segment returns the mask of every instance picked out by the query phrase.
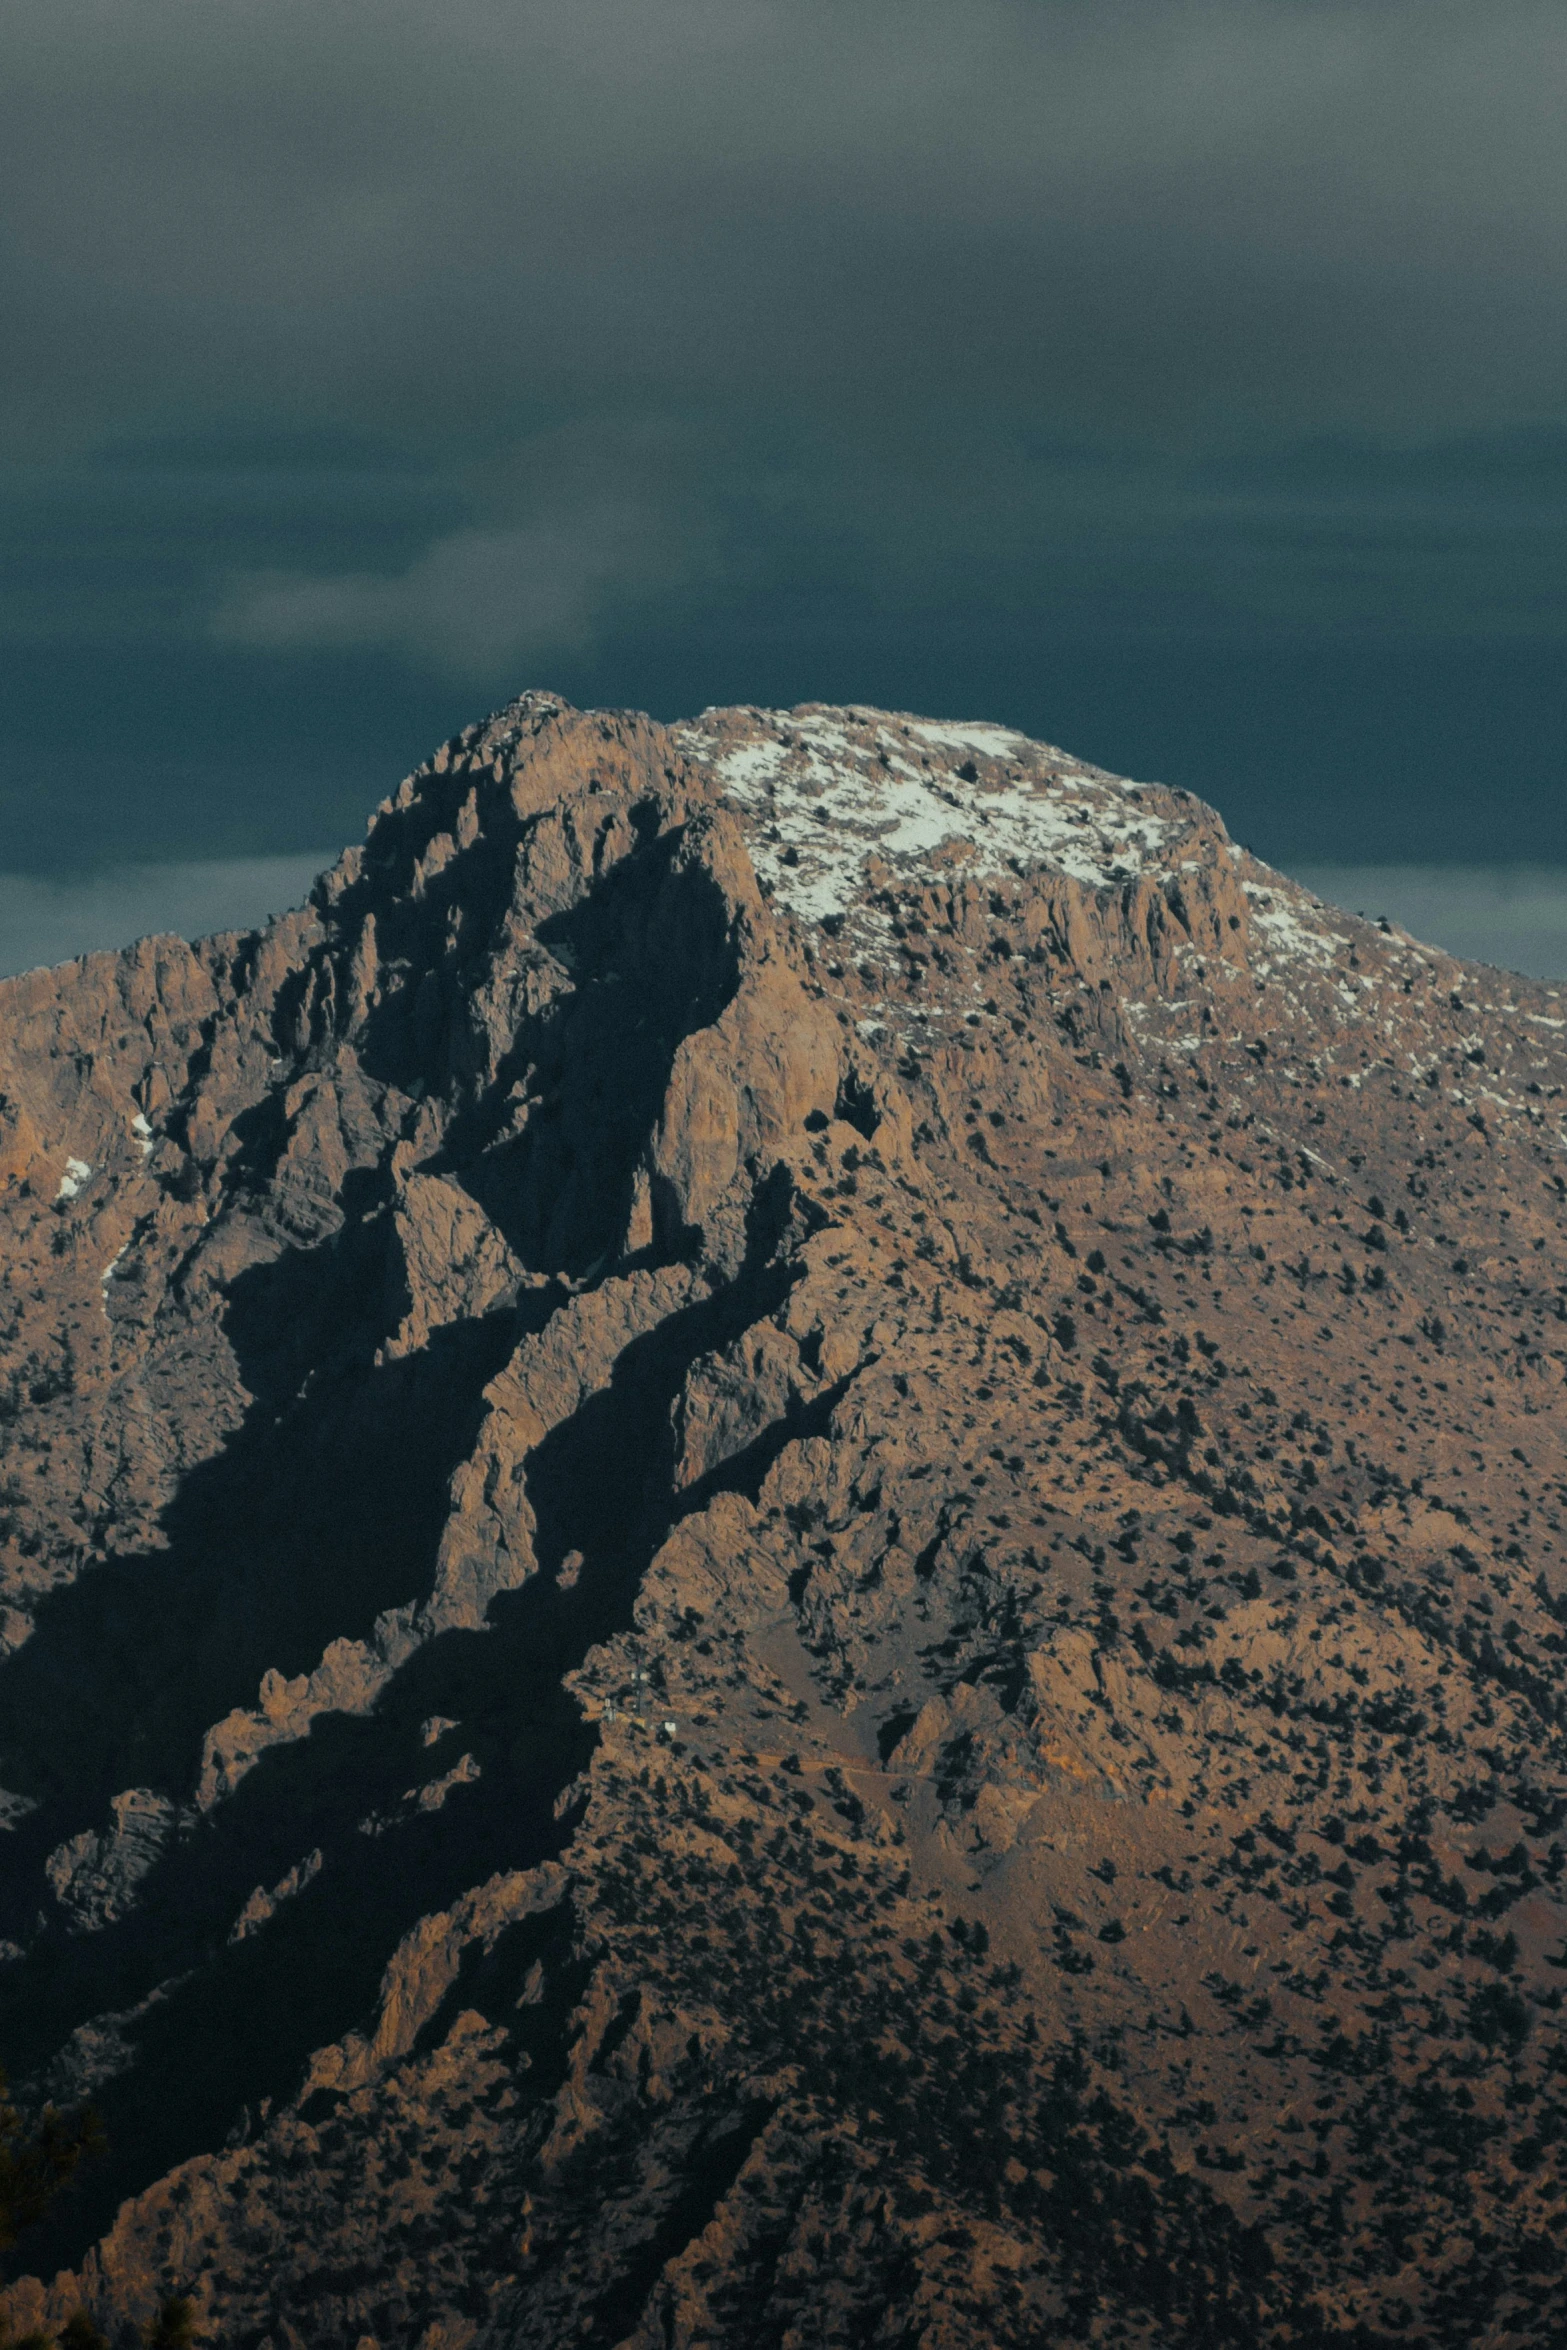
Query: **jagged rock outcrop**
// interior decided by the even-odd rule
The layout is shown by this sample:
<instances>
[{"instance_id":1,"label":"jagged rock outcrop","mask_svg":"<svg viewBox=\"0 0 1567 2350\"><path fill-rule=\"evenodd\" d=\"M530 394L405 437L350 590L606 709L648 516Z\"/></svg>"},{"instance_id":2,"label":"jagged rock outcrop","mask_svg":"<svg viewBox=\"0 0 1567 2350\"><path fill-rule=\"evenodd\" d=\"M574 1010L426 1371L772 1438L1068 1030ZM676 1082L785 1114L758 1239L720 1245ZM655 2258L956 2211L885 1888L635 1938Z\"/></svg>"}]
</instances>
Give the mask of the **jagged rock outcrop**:
<instances>
[{"instance_id":1,"label":"jagged rock outcrop","mask_svg":"<svg viewBox=\"0 0 1567 2350\"><path fill-rule=\"evenodd\" d=\"M252 936L142 945L0 985L0 1633L0 2051L26 2099L96 2097L111 2152L24 2246L7 2314L57 2328L79 2304L125 2341L167 2292L192 2296L201 2339L231 2345L1039 2344L1550 2343L1560 2336L1567 1591L1559 1452L1567 1409L1567 1015L1558 991L1467 966L1323 906L1231 844L1212 809L1008 733L859 710L717 711L676 730L530 695L442 748L297 913Z\"/></svg>"}]
</instances>

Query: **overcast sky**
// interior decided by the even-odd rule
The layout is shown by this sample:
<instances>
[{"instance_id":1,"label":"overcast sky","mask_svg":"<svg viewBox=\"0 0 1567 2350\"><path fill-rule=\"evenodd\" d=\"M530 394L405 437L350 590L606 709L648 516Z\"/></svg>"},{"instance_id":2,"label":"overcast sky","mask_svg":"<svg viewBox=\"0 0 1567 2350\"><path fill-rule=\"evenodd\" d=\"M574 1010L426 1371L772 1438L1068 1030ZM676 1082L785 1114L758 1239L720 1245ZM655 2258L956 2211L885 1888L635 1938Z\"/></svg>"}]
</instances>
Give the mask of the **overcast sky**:
<instances>
[{"instance_id":1,"label":"overcast sky","mask_svg":"<svg viewBox=\"0 0 1567 2350\"><path fill-rule=\"evenodd\" d=\"M1514 0L550 0L7 0L0 23L0 871L61 884L95 866L311 856L359 833L370 804L448 732L530 683L666 716L727 700L853 699L1012 722L1122 771L1193 786L1275 862L1323 865L1567 862L1567 302L1567 10Z\"/></svg>"}]
</instances>

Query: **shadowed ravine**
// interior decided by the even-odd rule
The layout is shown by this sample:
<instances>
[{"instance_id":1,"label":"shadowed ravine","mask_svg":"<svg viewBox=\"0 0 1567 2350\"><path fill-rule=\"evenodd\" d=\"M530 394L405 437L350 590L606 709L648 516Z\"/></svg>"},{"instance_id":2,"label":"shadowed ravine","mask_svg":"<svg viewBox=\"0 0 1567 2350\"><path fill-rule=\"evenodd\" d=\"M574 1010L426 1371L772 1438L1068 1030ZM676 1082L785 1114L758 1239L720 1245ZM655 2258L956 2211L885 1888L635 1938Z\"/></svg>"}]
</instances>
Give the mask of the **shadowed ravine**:
<instances>
[{"instance_id":1,"label":"shadowed ravine","mask_svg":"<svg viewBox=\"0 0 1567 2350\"><path fill-rule=\"evenodd\" d=\"M7 1982L0 2037L20 2071L42 2061L81 2018L126 2010L162 1986L155 2011L127 2032L135 2067L97 2092L112 2150L56 2222L29 2241L28 2256L46 2267L75 2264L124 2198L193 2153L222 2144L242 2114L295 2089L305 2058L370 2012L387 1953L417 1919L498 1870L531 1868L565 1847L573 1824L555 1805L590 1757L594 1735L561 1684L595 1646L630 1628L641 1575L676 1517L670 1410L693 1360L728 1344L779 1304L793 1276L772 1254L786 1200L759 1201L751 1259L733 1282L626 1349L605 1387L551 1433L527 1462L527 1492L537 1520L537 1573L492 1604L486 1630L438 1635L394 1676L369 1719L325 1715L304 1739L263 1756L238 1789L144 1879L133 1916L91 1937L47 1936ZM427 1580L441 1515L431 1486L447 1474L426 1420L421 1443L395 1422L358 1483L338 1487L316 1559L301 1562L301 1587L320 1592L327 1546L351 1531L356 1550L385 1561L387 1528L404 1577L367 1595L373 1612L404 1597L408 1574ZM33 1669L40 1713L88 1657L124 1659L132 1620L145 1673L175 1648L169 1626L190 1623L192 1569L176 1557L136 1563L147 1601L108 1638L103 1614L73 1627L78 1661L63 1660L52 1608L10 1670ZM442 1333L423 1398L465 1396L470 1435L480 1386L508 1352L516 1329ZM210 1561L217 1529L264 1489L265 1467L239 1449L204 1478L187 1552ZM260 1935L230 1947L223 1939L252 1887L274 1883L309 1850L322 1854L322 1871ZM479 1765L478 1781L455 1788L437 1815L407 1817L369 1838L360 1823L394 1810L405 1786L461 1750ZM115 1746L93 1785L68 1786L60 1802L118 1784L127 1765L189 1771L194 1740L171 1729L163 1752ZM224 1690L207 1657L187 1653L183 1677L193 1688ZM147 1740L146 1701L116 1678L115 1696ZM421 1751L417 1726L439 1716L461 1725ZM569 1591L558 1587L560 1563L574 1551L583 1560ZM373 1399L360 1392L352 1409L360 1426L373 1425ZM397 1461L419 1477L412 1494L388 1476ZM28 1819L17 1857L49 1832ZM272 1596L263 1550L249 1574ZM259 1634L275 1658L281 1637L275 1622ZM297 1482L281 1500L280 1518L300 1506ZM316 1473L329 1486L333 1445Z\"/></svg>"}]
</instances>

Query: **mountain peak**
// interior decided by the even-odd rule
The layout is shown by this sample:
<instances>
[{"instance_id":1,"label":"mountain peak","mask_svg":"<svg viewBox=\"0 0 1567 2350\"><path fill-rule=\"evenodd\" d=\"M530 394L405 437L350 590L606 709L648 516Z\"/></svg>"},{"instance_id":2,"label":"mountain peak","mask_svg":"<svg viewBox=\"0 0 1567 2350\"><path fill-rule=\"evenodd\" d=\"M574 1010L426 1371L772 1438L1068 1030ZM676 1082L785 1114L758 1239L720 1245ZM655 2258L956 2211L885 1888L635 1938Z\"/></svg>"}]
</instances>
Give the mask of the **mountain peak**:
<instances>
[{"instance_id":1,"label":"mountain peak","mask_svg":"<svg viewBox=\"0 0 1567 2350\"><path fill-rule=\"evenodd\" d=\"M153 942L0 985L0 2051L27 2107L96 2100L111 2152L21 2248L9 2322L129 2329L184 2292L211 2339L492 2344L1121 2339L1148 2344L1554 2341L1567 1774L1564 1531L1567 1033L1559 992L1470 966L1325 906L1238 847L1202 801L1117 778L1005 729L850 708L712 711L676 728L530 693L452 740L387 800L305 908L248 937Z\"/></svg>"}]
</instances>

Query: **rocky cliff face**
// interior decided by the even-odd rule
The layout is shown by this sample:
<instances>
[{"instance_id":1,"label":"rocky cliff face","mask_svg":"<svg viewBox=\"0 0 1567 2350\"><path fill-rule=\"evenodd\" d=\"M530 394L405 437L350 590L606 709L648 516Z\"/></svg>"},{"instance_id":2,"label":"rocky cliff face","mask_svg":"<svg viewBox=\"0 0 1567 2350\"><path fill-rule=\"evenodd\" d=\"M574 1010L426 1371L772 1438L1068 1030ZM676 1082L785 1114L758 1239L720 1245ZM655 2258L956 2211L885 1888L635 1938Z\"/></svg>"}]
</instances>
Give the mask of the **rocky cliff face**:
<instances>
[{"instance_id":1,"label":"rocky cliff face","mask_svg":"<svg viewBox=\"0 0 1567 2350\"><path fill-rule=\"evenodd\" d=\"M1009 733L853 710L722 711L671 731L530 696L453 741L385 806L305 910L254 936L142 945L1 985L0 2052L27 2098L98 2101L112 2153L22 2249L9 2317L55 2327L79 2304L122 2334L176 2290L223 2345L597 2346L1557 2342L1561 2339L1567 1502L1567 1009L1557 995L1330 911L1241 851L1187 794L1128 784Z\"/></svg>"}]
</instances>

